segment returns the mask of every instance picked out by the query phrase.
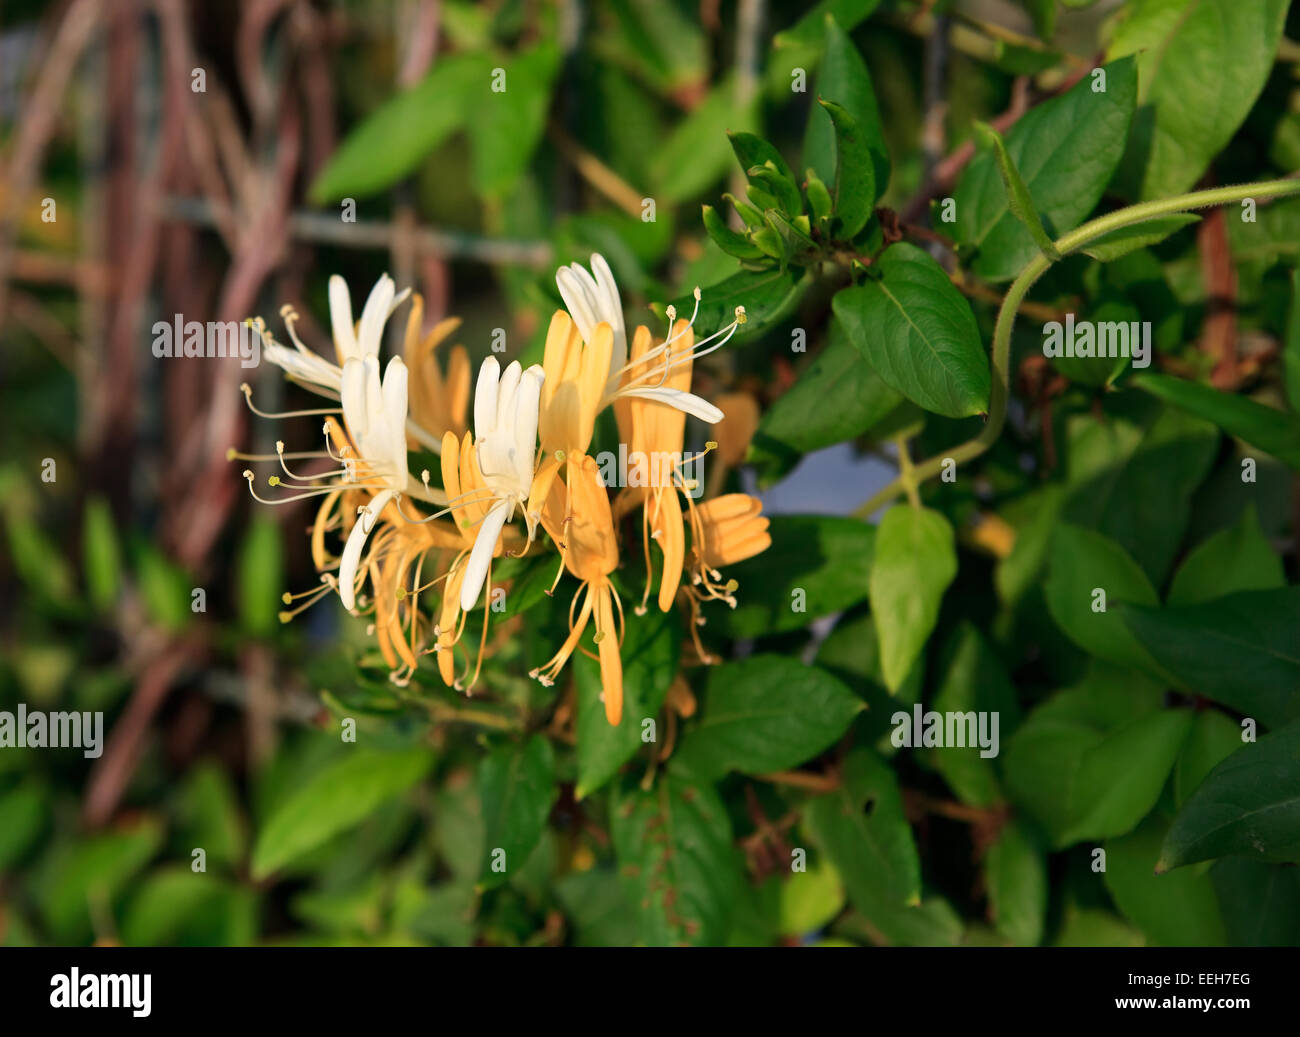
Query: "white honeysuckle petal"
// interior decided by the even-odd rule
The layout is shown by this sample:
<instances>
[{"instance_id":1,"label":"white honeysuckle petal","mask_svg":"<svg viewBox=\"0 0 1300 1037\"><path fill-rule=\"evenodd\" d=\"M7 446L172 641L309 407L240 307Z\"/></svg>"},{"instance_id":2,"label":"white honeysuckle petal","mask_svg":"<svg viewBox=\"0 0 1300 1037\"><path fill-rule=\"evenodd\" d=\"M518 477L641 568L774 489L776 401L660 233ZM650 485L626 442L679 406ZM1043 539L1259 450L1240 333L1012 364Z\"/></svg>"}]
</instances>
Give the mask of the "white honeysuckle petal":
<instances>
[{"instance_id":1,"label":"white honeysuckle petal","mask_svg":"<svg viewBox=\"0 0 1300 1037\"><path fill-rule=\"evenodd\" d=\"M411 288L407 287L396 293L388 307L385 320L390 317L396 310L411 294Z\"/></svg>"},{"instance_id":2,"label":"white honeysuckle petal","mask_svg":"<svg viewBox=\"0 0 1300 1037\"><path fill-rule=\"evenodd\" d=\"M372 429L381 422L384 411L384 405L379 361L376 355L365 355L362 361L365 373L364 385L365 389L365 397L366 417L368 428Z\"/></svg>"},{"instance_id":3,"label":"white honeysuckle petal","mask_svg":"<svg viewBox=\"0 0 1300 1037\"><path fill-rule=\"evenodd\" d=\"M522 372L521 364L517 361L513 361L507 367L501 377L498 388L497 413L495 426L497 433L507 438L511 437L515 414L515 398Z\"/></svg>"},{"instance_id":4,"label":"white honeysuckle petal","mask_svg":"<svg viewBox=\"0 0 1300 1037\"><path fill-rule=\"evenodd\" d=\"M544 369L538 365L533 365L522 375L517 395L514 425L514 461L516 475L525 494L532 481L535 456L539 406L541 389L545 379Z\"/></svg>"},{"instance_id":5,"label":"white honeysuckle petal","mask_svg":"<svg viewBox=\"0 0 1300 1037\"><path fill-rule=\"evenodd\" d=\"M383 274L372 289L363 310L359 325L358 348L363 356L373 356L377 354L381 343L383 330L395 292L395 284L388 274Z\"/></svg>"},{"instance_id":6,"label":"white honeysuckle petal","mask_svg":"<svg viewBox=\"0 0 1300 1037\"><path fill-rule=\"evenodd\" d=\"M494 356L487 356L481 364L476 386L474 402L474 430L476 439L480 441L491 435L495 428L497 409L497 395L500 372L499 364Z\"/></svg>"},{"instance_id":7,"label":"white honeysuckle petal","mask_svg":"<svg viewBox=\"0 0 1300 1037\"><path fill-rule=\"evenodd\" d=\"M355 437L363 436L368 428L365 386L366 376L365 364L361 359L354 357L347 360L343 366L341 378L341 397L344 419L350 433Z\"/></svg>"},{"instance_id":8,"label":"white honeysuckle petal","mask_svg":"<svg viewBox=\"0 0 1300 1037\"><path fill-rule=\"evenodd\" d=\"M382 386L382 391L385 421L390 439L388 453L395 468L396 477L393 486L404 487L408 470L406 464L406 425L408 410L408 370L401 357L392 357L386 369Z\"/></svg>"},{"instance_id":9,"label":"white honeysuckle petal","mask_svg":"<svg viewBox=\"0 0 1300 1037\"><path fill-rule=\"evenodd\" d=\"M664 387L649 387L622 390L620 396L635 397L663 403L700 419L709 424L715 424L723 419L725 415L715 406L697 395L680 390Z\"/></svg>"},{"instance_id":10,"label":"white honeysuckle petal","mask_svg":"<svg viewBox=\"0 0 1300 1037\"><path fill-rule=\"evenodd\" d=\"M569 268L560 268L556 275L556 283L567 310L577 326L584 342L590 339L597 322L590 307L584 283L574 270ZM572 265L583 274L587 273L576 264Z\"/></svg>"},{"instance_id":11,"label":"white honeysuckle petal","mask_svg":"<svg viewBox=\"0 0 1300 1037\"><path fill-rule=\"evenodd\" d=\"M329 280L329 298L333 336L344 360L360 356L355 333L349 292L346 283L340 275L332 275Z\"/></svg>"},{"instance_id":12,"label":"white honeysuckle petal","mask_svg":"<svg viewBox=\"0 0 1300 1037\"><path fill-rule=\"evenodd\" d=\"M301 350L288 348L278 343L270 342L263 348L264 356L272 363L280 367L290 375L304 382L338 391L340 387L341 375L340 369L323 358Z\"/></svg>"},{"instance_id":13,"label":"white honeysuckle petal","mask_svg":"<svg viewBox=\"0 0 1300 1037\"><path fill-rule=\"evenodd\" d=\"M486 515L479 527L474 544L466 564L466 570L461 590L460 605L462 611L468 612L476 605L499 537L505 522L510 505L505 501L498 501Z\"/></svg>"},{"instance_id":14,"label":"white honeysuckle petal","mask_svg":"<svg viewBox=\"0 0 1300 1037\"><path fill-rule=\"evenodd\" d=\"M395 284L388 275L384 273L376 282L367 298L358 322L357 331L358 347L363 357L378 354L382 342L383 330L395 292Z\"/></svg>"},{"instance_id":15,"label":"white honeysuckle petal","mask_svg":"<svg viewBox=\"0 0 1300 1037\"><path fill-rule=\"evenodd\" d=\"M595 277L595 282L601 298L601 306L597 315L598 321L603 320L609 323L613 332L613 347L610 371L621 371L627 360L627 346L626 327L620 295L612 272L607 262L601 254L595 252L591 257L591 264Z\"/></svg>"},{"instance_id":16,"label":"white honeysuckle petal","mask_svg":"<svg viewBox=\"0 0 1300 1037\"><path fill-rule=\"evenodd\" d=\"M339 572L339 590L343 605L350 612L355 608L355 594L354 587L356 575L364 545L379 515L395 494L389 490L384 490L373 498L369 506L370 514L360 513L351 531L343 552Z\"/></svg>"}]
</instances>

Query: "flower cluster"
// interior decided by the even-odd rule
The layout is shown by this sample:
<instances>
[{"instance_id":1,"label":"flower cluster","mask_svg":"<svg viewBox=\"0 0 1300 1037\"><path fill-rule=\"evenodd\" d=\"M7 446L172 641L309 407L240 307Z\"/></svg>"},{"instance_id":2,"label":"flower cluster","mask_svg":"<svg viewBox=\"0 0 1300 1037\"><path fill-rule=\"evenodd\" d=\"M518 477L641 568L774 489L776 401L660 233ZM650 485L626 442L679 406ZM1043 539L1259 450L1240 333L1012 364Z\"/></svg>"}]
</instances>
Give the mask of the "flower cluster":
<instances>
[{"instance_id":1,"label":"flower cluster","mask_svg":"<svg viewBox=\"0 0 1300 1037\"><path fill-rule=\"evenodd\" d=\"M724 580L719 568L755 556L771 543L759 501L742 493L724 494L696 503L699 487L687 470L716 444L693 456L684 455L687 415L717 425L725 414L690 390L694 360L724 345L746 317L738 306L734 322L697 342L698 288L691 318L681 318L668 306L668 334L659 341L642 325L628 339L620 295L606 260L593 254L590 270L573 263L555 277L565 306L551 318L541 365L501 364L490 354L480 366L473 397L472 430L468 425L470 362L462 346L451 350L445 369L435 351L458 324L445 320L423 336L421 297L412 296L402 354L381 365L379 353L387 321L407 298L386 275L377 282L355 324L349 292L341 277L330 278L329 296L336 363L308 349L297 336L292 308L281 310L293 348L275 341L259 318L252 323L263 337L265 355L293 381L331 400L337 406L266 417L323 416L323 451L287 454L281 441L272 457L232 453L230 457L279 463L267 485L289 491L278 499L259 495L253 470L243 472L254 497L269 504L320 498L310 536L321 585L300 595L286 594L285 620L335 592L349 612L371 616L374 637L396 683L409 682L423 656L433 654L445 684L468 691L479 678L487 637L494 560L507 553L516 557L549 540L561 559L552 592L566 571L579 582L569 610L569 634L552 657L529 674L549 686L578 649L599 660L606 719L620 723L624 685L620 652L627 617L612 577L620 566L623 531L639 512L646 589L633 612L644 615L653 592L660 611L685 605L699 657L711 661L698 639L702 603L718 598L734 608L736 582ZM621 442L636 459L667 458L659 478L639 471L621 488L608 487L591 449L598 416L611 407ZM417 480L409 470L408 447L439 454L441 487L425 469ZM483 629L477 652L462 647L467 617L483 601Z\"/></svg>"}]
</instances>

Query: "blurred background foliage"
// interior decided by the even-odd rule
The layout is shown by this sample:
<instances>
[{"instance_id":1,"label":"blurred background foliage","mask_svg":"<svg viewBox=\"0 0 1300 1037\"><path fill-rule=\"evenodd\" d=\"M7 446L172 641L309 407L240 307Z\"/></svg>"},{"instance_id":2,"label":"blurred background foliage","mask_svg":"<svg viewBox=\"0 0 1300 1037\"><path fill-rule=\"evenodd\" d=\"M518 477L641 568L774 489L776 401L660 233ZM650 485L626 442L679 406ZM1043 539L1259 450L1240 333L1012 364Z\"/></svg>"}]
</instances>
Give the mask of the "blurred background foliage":
<instances>
[{"instance_id":1,"label":"blurred background foliage","mask_svg":"<svg viewBox=\"0 0 1300 1037\"><path fill-rule=\"evenodd\" d=\"M1300 890L1285 826L1270 836L1269 854L1222 847L1165 876L1152 877L1174 814L1239 742L1238 714L1259 715L1263 728L1286 728L1287 700L1266 718L1256 707L1295 676L1293 657L1234 697L1236 673L1295 633L1297 351L1292 276L1300 205L1261 205L1256 223L1210 216L1106 264L1079 254L1052 266L1021 313L1007 431L977 466L921 491L939 548L919 538L885 552L878 528L850 515L894 474L900 435L919 458L980 431L983 408L906 391L870 363L871 311L855 326L850 293L869 291L882 247L934 268L975 335L987 343L1006 283L1036 250L1028 236L1000 252L964 224L985 201L1006 208L989 152L975 155L974 120L995 125L1023 163L1017 121L1088 153L1113 144L1101 181L1053 193L1021 165L1052 235L1098 207L1300 169L1297 22L1285 4L1186 0L67 0L5 3L0 25L0 708L104 710L105 752L0 749L0 943L1296 943ZM402 690L388 682L363 625L328 601L283 626L279 595L314 583L302 508L257 509L227 448L302 448L316 428L248 422L239 382L271 410L311 404L237 362L156 360L149 352L152 321L238 320L292 303L318 348L328 337L326 277L340 272L357 293L385 271L424 294L427 322L453 314L476 364L504 328L510 357L538 359L557 304L554 268L599 250L637 323L705 286L702 328L743 301L752 315L736 345L698 367L695 392L748 395L762 415L744 466L732 464L724 486L763 494L774 520L772 551L736 568L742 605L711 616L705 643L731 661L685 672L703 707L669 766L597 726L595 666L573 664L574 698L563 700L524 676L553 646L562 615L522 564L511 592L514 637L501 643L486 686L471 700L423 679ZM1125 383L1114 370L1046 363L1041 323L1070 309L1097 319L1152 320L1160 371L1272 409L1204 414L1205 401L1170 399ZM896 748L887 739L893 704L1000 710L1003 756ZM1166 43L1173 71L1163 81L1137 61L1138 114L1115 129L1063 123L1059 103L1093 68ZM1252 630L1283 622L1274 640L1226 661L1219 695L1190 650L1143 657L1153 646L1196 642L1222 618L1156 608L1195 607L1228 591L1280 595L1240 606ZM667 622L629 629L628 693L658 713L679 670L681 630ZM710 734L709 712L768 696L787 731ZM1101 572L1141 618L1095 634L1084 595ZM881 632L906 589L939 580L927 626ZM1179 82L1204 77L1224 103L1203 125ZM1223 34L1170 28L1191 7L1225 19ZM526 863L498 876L486 865L492 847ZM1170 159L1153 140L1197 141ZM924 560L944 553L954 569L943 579ZM358 744L340 742L340 720L358 723ZM956 229L934 208L955 193ZM660 846L663 817L675 820L671 854ZM1243 457L1258 460L1257 482L1243 484ZM806 592L807 612L791 612L791 590Z\"/></svg>"}]
</instances>

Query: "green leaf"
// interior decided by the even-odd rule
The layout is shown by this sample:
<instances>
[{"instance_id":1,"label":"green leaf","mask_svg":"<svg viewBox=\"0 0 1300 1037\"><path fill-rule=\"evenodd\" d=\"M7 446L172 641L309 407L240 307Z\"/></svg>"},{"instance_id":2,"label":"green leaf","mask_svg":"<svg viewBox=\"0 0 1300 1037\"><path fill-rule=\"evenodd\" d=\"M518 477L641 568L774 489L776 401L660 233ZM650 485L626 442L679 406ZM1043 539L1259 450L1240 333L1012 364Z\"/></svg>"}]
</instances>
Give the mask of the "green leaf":
<instances>
[{"instance_id":1,"label":"green leaf","mask_svg":"<svg viewBox=\"0 0 1300 1037\"><path fill-rule=\"evenodd\" d=\"M486 827L479 883L482 888L491 888L505 881L510 874L522 868L539 839L557 794L554 754L549 741L539 733L521 745L506 745L495 750L483 758L478 767L478 782Z\"/></svg>"},{"instance_id":2,"label":"green leaf","mask_svg":"<svg viewBox=\"0 0 1300 1037\"><path fill-rule=\"evenodd\" d=\"M760 257L765 254L757 246L753 244L748 236L733 230L723 221L712 206L704 205L702 209L702 218L707 233L724 252L741 259L752 259Z\"/></svg>"},{"instance_id":3,"label":"green leaf","mask_svg":"<svg viewBox=\"0 0 1300 1037\"><path fill-rule=\"evenodd\" d=\"M333 836L357 824L388 800L405 791L425 777L434 762L432 756L423 749L394 750L350 748L341 757L315 774L280 803L259 834L254 848L251 869L255 879L261 880L296 858L314 849Z\"/></svg>"},{"instance_id":4,"label":"green leaf","mask_svg":"<svg viewBox=\"0 0 1300 1037\"><path fill-rule=\"evenodd\" d=\"M163 837L162 826L155 817L143 817L135 824L72 843L64 843L54 850L48 862L40 871L35 883L36 899L54 943L65 945L85 943L93 932L92 911L106 910L109 918L114 903L132 877L144 867L160 848Z\"/></svg>"},{"instance_id":5,"label":"green leaf","mask_svg":"<svg viewBox=\"0 0 1300 1037\"><path fill-rule=\"evenodd\" d=\"M275 520L261 513L257 513L251 523L241 545L238 558L239 614L242 629L251 636L266 637L277 629L279 608L284 586L283 555L280 526Z\"/></svg>"},{"instance_id":6,"label":"green leaf","mask_svg":"<svg viewBox=\"0 0 1300 1037\"><path fill-rule=\"evenodd\" d=\"M205 851L209 868L220 866L233 868L239 864L245 852L247 836L236 793L226 772L214 763L205 762L191 769L178 791L175 807L176 829L173 844L183 848L187 856L193 847L202 847Z\"/></svg>"},{"instance_id":7,"label":"green leaf","mask_svg":"<svg viewBox=\"0 0 1300 1037\"><path fill-rule=\"evenodd\" d=\"M880 277L836 293L832 308L854 344L889 385L928 411L955 418L984 413L988 407L990 384L989 364L971 308L937 262L921 249L902 241L887 248L875 267Z\"/></svg>"},{"instance_id":8,"label":"green leaf","mask_svg":"<svg viewBox=\"0 0 1300 1037\"><path fill-rule=\"evenodd\" d=\"M761 555L729 567L723 575L738 581L736 609L705 607L706 631L717 630L728 637L757 637L801 629L814 619L847 609L866 598L877 531L865 523L846 517L774 515L769 522L770 546Z\"/></svg>"},{"instance_id":9,"label":"green leaf","mask_svg":"<svg viewBox=\"0 0 1300 1037\"><path fill-rule=\"evenodd\" d=\"M932 702L933 711L944 714L973 712L998 717L998 740L1008 737L1020 716L1016 694L1005 667L983 635L970 622L963 622L952 634L945 646L944 661L937 693ZM963 803L983 807L991 806L1003 799L992 758L981 756L981 747L977 744L961 747L949 746L928 751L928 759Z\"/></svg>"},{"instance_id":10,"label":"green leaf","mask_svg":"<svg viewBox=\"0 0 1300 1037\"><path fill-rule=\"evenodd\" d=\"M49 791L34 778L29 778L20 784L0 794L0 874L11 870L34 845L40 837L50 818Z\"/></svg>"},{"instance_id":11,"label":"green leaf","mask_svg":"<svg viewBox=\"0 0 1300 1037\"><path fill-rule=\"evenodd\" d=\"M608 723L601 698L602 687L598 662L580 654L573 662L577 693L577 747L578 777L575 795L580 800L603 786L642 746L642 721L657 716L678 667L680 627L676 616L655 610L642 617L632 617L627 624L621 652L623 672L624 706L622 722L617 727Z\"/></svg>"},{"instance_id":12,"label":"green leaf","mask_svg":"<svg viewBox=\"0 0 1300 1037\"><path fill-rule=\"evenodd\" d=\"M768 208L765 212L765 218L768 224L782 239L791 258L803 258L818 250L817 243L803 230L778 210Z\"/></svg>"},{"instance_id":13,"label":"green leaf","mask_svg":"<svg viewBox=\"0 0 1300 1037\"><path fill-rule=\"evenodd\" d=\"M1056 238L1079 224L1096 206L1122 155L1137 93L1136 69L1132 58L1106 65L1106 91L1093 92L1093 77L1086 76L1066 93L1036 106L1015 124L1006 136L1006 152L1023 178L1026 189L1048 233ZM960 242L979 248L970 270L987 281L1004 281L1015 277L1039 250L1029 232L1012 212L994 154L977 155L964 172L955 192L956 212L955 235Z\"/></svg>"},{"instance_id":14,"label":"green leaf","mask_svg":"<svg viewBox=\"0 0 1300 1037\"><path fill-rule=\"evenodd\" d=\"M725 176L730 160L727 138L728 129L749 126L753 120L752 109L737 109L735 83L729 77L713 87L703 101L676 125L666 141L655 148L647 170L658 201L674 204L696 198Z\"/></svg>"},{"instance_id":15,"label":"green leaf","mask_svg":"<svg viewBox=\"0 0 1300 1037\"><path fill-rule=\"evenodd\" d=\"M824 50L813 96L836 103L852 120L870 152L874 202L885 192L890 174L890 161L872 80L865 62L847 34L834 16L827 16L824 25ZM802 166L813 170L823 183L836 183L838 148L836 142L837 131L828 109L815 107L809 112L803 145Z\"/></svg>"},{"instance_id":16,"label":"green leaf","mask_svg":"<svg viewBox=\"0 0 1300 1037\"><path fill-rule=\"evenodd\" d=\"M821 860L812 864L807 870L793 872L780 886L779 909L779 930L785 936L802 937L820 930L836 917L844 907L845 901L844 885L836 869L829 861Z\"/></svg>"},{"instance_id":17,"label":"green leaf","mask_svg":"<svg viewBox=\"0 0 1300 1037\"><path fill-rule=\"evenodd\" d=\"M439 58L423 82L399 94L377 108L347 135L311 185L309 196L317 205L349 197L364 197L383 191L414 171L426 156L475 116L468 103L476 85L488 91L491 72L486 54L464 54Z\"/></svg>"},{"instance_id":18,"label":"green leaf","mask_svg":"<svg viewBox=\"0 0 1300 1037\"><path fill-rule=\"evenodd\" d=\"M192 583L185 571L171 561L157 548L151 544L144 544L138 549L137 574L141 594L151 618L170 631L179 631L189 624L192 617Z\"/></svg>"},{"instance_id":19,"label":"green leaf","mask_svg":"<svg viewBox=\"0 0 1300 1037\"><path fill-rule=\"evenodd\" d=\"M1156 710L1109 730L1085 718L1064 713L1053 699L1034 711L1012 738L1004 762L1005 780L1015 800L1043 826L1057 850L1082 841L1112 837L1130 831L1155 805L1193 721L1187 710Z\"/></svg>"},{"instance_id":20,"label":"green leaf","mask_svg":"<svg viewBox=\"0 0 1300 1037\"><path fill-rule=\"evenodd\" d=\"M116 601L121 589L121 551L111 511L107 502L102 496L87 499L83 523L82 549L87 592L93 605L101 612L111 607Z\"/></svg>"},{"instance_id":21,"label":"green leaf","mask_svg":"<svg viewBox=\"0 0 1300 1037\"><path fill-rule=\"evenodd\" d=\"M1141 0L1128 6L1117 27L1108 52L1111 60L1137 54L1140 85L1139 106L1124 164L1124 179L1144 200L1174 195L1187 190L1199 180L1213 158L1228 144L1250 111L1267 80L1281 36L1288 0L1257 0L1251 4L1230 0Z\"/></svg>"},{"instance_id":22,"label":"green leaf","mask_svg":"<svg viewBox=\"0 0 1300 1037\"><path fill-rule=\"evenodd\" d=\"M747 172L756 167L765 167L770 165L774 173L791 185L795 185L795 177L789 166L775 146L765 139L753 133L737 131L726 134L733 152L742 169Z\"/></svg>"},{"instance_id":23,"label":"green leaf","mask_svg":"<svg viewBox=\"0 0 1300 1037\"><path fill-rule=\"evenodd\" d=\"M842 763L840 788L806 802L803 824L810 838L828 855L843 878L850 899L857 909L869 914L878 904L915 906L920 902L920 863L893 769L868 750L859 748L846 755Z\"/></svg>"},{"instance_id":24,"label":"green leaf","mask_svg":"<svg viewBox=\"0 0 1300 1037\"><path fill-rule=\"evenodd\" d=\"M471 143L473 187L482 196L499 197L513 188L526 169L543 133L551 99L552 85L560 64L560 51L553 42L544 41L499 66L504 72L504 89L497 93L491 89L491 79L472 82L469 101L473 115L466 123Z\"/></svg>"},{"instance_id":25,"label":"green leaf","mask_svg":"<svg viewBox=\"0 0 1300 1037\"><path fill-rule=\"evenodd\" d=\"M717 945L725 941L742 876L738 856L732 845L731 825L724 805L712 786L693 783L670 771L659 775L654 787L647 791L629 785L616 795L610 812L610 831L628 901L637 913L640 942L649 946Z\"/></svg>"},{"instance_id":26,"label":"green leaf","mask_svg":"<svg viewBox=\"0 0 1300 1037\"><path fill-rule=\"evenodd\" d=\"M996 928L1011 943L1020 946L1038 946L1042 941L1048 896L1047 858L1044 853L1031 837L1022 823L1013 821L1002 829L998 839L989 847L985 866L991 911Z\"/></svg>"},{"instance_id":27,"label":"green leaf","mask_svg":"<svg viewBox=\"0 0 1300 1037\"><path fill-rule=\"evenodd\" d=\"M1246 397L1224 393L1207 386L1162 374L1144 373L1133 377L1132 382L1135 386L1180 409L1214 423L1226 432L1283 461L1293 468L1300 469L1300 417L1256 402Z\"/></svg>"},{"instance_id":28,"label":"green leaf","mask_svg":"<svg viewBox=\"0 0 1300 1037\"><path fill-rule=\"evenodd\" d=\"M803 201L797 185L783 173L777 170L773 162L766 165L752 167L746 171L750 182L760 185L777 200L779 212L786 217L788 222L803 213Z\"/></svg>"},{"instance_id":29,"label":"green leaf","mask_svg":"<svg viewBox=\"0 0 1300 1037\"><path fill-rule=\"evenodd\" d=\"M1152 673L1159 672L1152 659L1126 627L1116 608L1119 602L1131 602L1142 605L1158 605L1157 594L1142 570L1120 546L1098 533L1062 522L1053 530L1049 552L1049 575L1045 585L1046 600L1053 619L1064 634L1081 648L1095 656Z\"/></svg>"},{"instance_id":30,"label":"green leaf","mask_svg":"<svg viewBox=\"0 0 1300 1037\"><path fill-rule=\"evenodd\" d=\"M937 621L941 599L957 572L954 531L946 518L936 511L899 505L887 511L877 530L875 560L871 570L869 596L880 642L882 670L888 690L896 692L918 659Z\"/></svg>"},{"instance_id":31,"label":"green leaf","mask_svg":"<svg viewBox=\"0 0 1300 1037\"><path fill-rule=\"evenodd\" d=\"M1174 775L1175 802L1180 807L1214 768L1243 745L1243 732L1240 726L1224 714L1207 708L1197 713L1195 721L1176 763Z\"/></svg>"},{"instance_id":32,"label":"green leaf","mask_svg":"<svg viewBox=\"0 0 1300 1037\"><path fill-rule=\"evenodd\" d=\"M1051 261L1059 260L1061 256L1052 239L1045 229L1028 189L1007 150L1004 140L997 130L985 123L976 122L974 126L975 135L984 147L990 150L994 157L1006 192L1009 209L1025 228L1040 251Z\"/></svg>"},{"instance_id":33,"label":"green leaf","mask_svg":"<svg viewBox=\"0 0 1300 1037\"><path fill-rule=\"evenodd\" d=\"M806 453L859 436L881 422L903 399L879 377L850 341L841 321L832 317L827 344L785 392L764 412L751 443L748 460L759 468L761 485L768 485L794 468Z\"/></svg>"},{"instance_id":34,"label":"green leaf","mask_svg":"<svg viewBox=\"0 0 1300 1037\"><path fill-rule=\"evenodd\" d=\"M1138 249L1155 245L1183 228L1200 220L1200 216L1193 213L1176 213L1152 218L1111 231L1095 239L1080 250L1087 255L1102 262L1110 262Z\"/></svg>"},{"instance_id":35,"label":"green leaf","mask_svg":"<svg viewBox=\"0 0 1300 1037\"><path fill-rule=\"evenodd\" d=\"M172 865L153 873L139 885L126 908L121 925L121 940L127 946L249 946L255 942L257 931L257 899L254 891L240 887L211 874L192 872L189 867Z\"/></svg>"},{"instance_id":36,"label":"green leaf","mask_svg":"<svg viewBox=\"0 0 1300 1037\"><path fill-rule=\"evenodd\" d=\"M1229 854L1258 860L1295 862L1300 859L1300 722L1294 722L1251 743L1247 743L1216 766L1188 797L1165 836L1157 868L1160 872Z\"/></svg>"},{"instance_id":37,"label":"green leaf","mask_svg":"<svg viewBox=\"0 0 1300 1037\"><path fill-rule=\"evenodd\" d=\"M1221 946L1225 939L1224 926L1214 888L1208 875L1194 870L1162 875L1154 874L1165 822L1153 816L1141 828L1124 838L1110 841L1106 844L1105 884L1120 911L1147 935L1151 943L1166 946Z\"/></svg>"},{"instance_id":38,"label":"green leaf","mask_svg":"<svg viewBox=\"0 0 1300 1037\"><path fill-rule=\"evenodd\" d=\"M1168 605L1189 605L1209 601L1237 591L1274 589L1285 585L1285 576L1280 558L1275 554L1260 528L1254 502L1246 505L1236 524L1209 537L1191 552L1174 575L1167 597Z\"/></svg>"},{"instance_id":39,"label":"green leaf","mask_svg":"<svg viewBox=\"0 0 1300 1037\"><path fill-rule=\"evenodd\" d=\"M843 683L825 671L790 658L774 655L759 655L709 668L702 712L686 736L676 758L695 775L714 780L732 769L752 775L792 769L815 757L836 741L865 706Z\"/></svg>"},{"instance_id":40,"label":"green leaf","mask_svg":"<svg viewBox=\"0 0 1300 1037\"><path fill-rule=\"evenodd\" d=\"M1185 688L1208 697L1274 728L1300 716L1300 645L1295 634L1300 628L1300 586L1271 590L1238 592L1205 604L1159 609L1130 605L1120 607L1125 623L1151 654Z\"/></svg>"},{"instance_id":41,"label":"green leaf","mask_svg":"<svg viewBox=\"0 0 1300 1037\"><path fill-rule=\"evenodd\" d=\"M836 154L833 198L833 209L837 224L839 237L849 241L858 235L873 214L877 191L874 179L872 151L866 135L849 111L832 101L819 98L819 104L827 113L833 125Z\"/></svg>"},{"instance_id":42,"label":"green leaf","mask_svg":"<svg viewBox=\"0 0 1300 1037\"><path fill-rule=\"evenodd\" d=\"M1165 581L1191 516L1191 496L1209 473L1218 450L1219 434L1214 425L1136 394L1113 394L1121 398L1106 401L1104 416L1074 415L1067 425L1069 492L1063 515L1066 521L1098 531L1116 542L1141 566L1154 586Z\"/></svg>"},{"instance_id":43,"label":"green leaf","mask_svg":"<svg viewBox=\"0 0 1300 1037\"><path fill-rule=\"evenodd\" d=\"M789 48L818 44L823 38L824 26L828 19L833 19L838 26L843 26L845 31L850 31L867 18L880 5L880 0L821 0L803 14L795 25L778 33L774 39L774 46L778 48Z\"/></svg>"},{"instance_id":44,"label":"green leaf","mask_svg":"<svg viewBox=\"0 0 1300 1037\"><path fill-rule=\"evenodd\" d=\"M1264 863L1243 858L1232 857L1218 860L1209 873L1219 900L1229 946L1298 946L1300 940L1300 875L1294 867Z\"/></svg>"}]
</instances>

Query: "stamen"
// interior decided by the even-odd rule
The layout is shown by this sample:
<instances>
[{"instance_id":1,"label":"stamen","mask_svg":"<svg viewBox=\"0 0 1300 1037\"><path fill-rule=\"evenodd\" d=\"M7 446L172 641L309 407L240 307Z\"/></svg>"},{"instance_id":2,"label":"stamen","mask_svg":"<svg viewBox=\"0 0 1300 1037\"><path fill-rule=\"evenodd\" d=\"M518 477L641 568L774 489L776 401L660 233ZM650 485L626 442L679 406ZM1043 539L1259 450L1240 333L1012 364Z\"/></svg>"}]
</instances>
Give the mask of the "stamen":
<instances>
[{"instance_id":1,"label":"stamen","mask_svg":"<svg viewBox=\"0 0 1300 1037\"><path fill-rule=\"evenodd\" d=\"M251 388L248 383L241 383L240 390L245 396L247 404L252 411L259 416L271 419L277 419L306 416L321 415L332 415L341 414L341 408L317 409L311 409L296 411L276 413L262 411L253 404L251 396Z\"/></svg>"}]
</instances>

